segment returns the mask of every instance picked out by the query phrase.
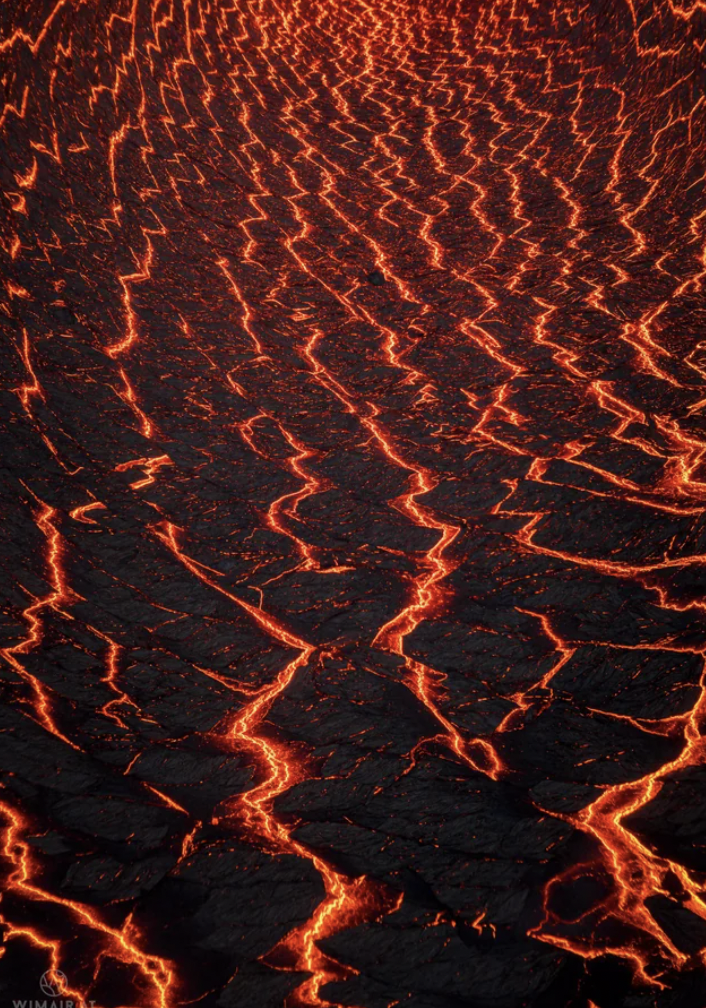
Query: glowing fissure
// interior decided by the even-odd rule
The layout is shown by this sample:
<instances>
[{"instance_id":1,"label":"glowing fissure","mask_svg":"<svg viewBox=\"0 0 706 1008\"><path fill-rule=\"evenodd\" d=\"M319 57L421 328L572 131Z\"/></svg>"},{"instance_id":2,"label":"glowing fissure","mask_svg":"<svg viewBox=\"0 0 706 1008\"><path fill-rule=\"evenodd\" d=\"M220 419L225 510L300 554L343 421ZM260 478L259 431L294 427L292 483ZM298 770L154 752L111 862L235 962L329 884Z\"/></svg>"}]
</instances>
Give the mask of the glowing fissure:
<instances>
[{"instance_id":1,"label":"glowing fissure","mask_svg":"<svg viewBox=\"0 0 706 1008\"><path fill-rule=\"evenodd\" d=\"M548 819L594 853L575 856L564 839L533 856L545 875L520 916L531 947L525 973L550 991L565 958L583 970L570 996L600 1008L592 964L618 961L657 1000L706 967L706 903L699 865L629 825L704 764L703 516L706 503L706 345L700 335L706 263L704 187L703 0L542 5L528 0L485 0L475 5L325 0L314 16L302 0L111 0L102 10L58 0L7 5L0 19L0 130L8 152L3 173L2 318L11 328L8 484L26 549L8 551L10 629L0 652L21 716L53 749L121 781L115 792L179 820L163 845L176 851L168 879L226 838L315 870L325 895L305 918L293 909L268 950L253 956L258 971L301 974L282 995L287 1008L335 1008L326 985L346 982L394 1005L426 995L366 956L365 935L385 934L389 959L405 930L456 929L468 957L509 946L517 928L483 882L457 886L447 907L449 865L434 861L433 808L417 810L429 837L395 825L397 788L444 762L458 787L498 798L520 789L536 830ZM170 947L153 922L164 909L147 894L112 897L105 908L65 896L33 842L60 822L61 767L46 805L14 769L3 780L6 942L42 963L58 994L85 1003L115 967L135 1008L172 1008L211 996L189 963L148 950ZM390 788L390 824L374 808L362 826L351 809L307 812L316 790L354 771L319 775L316 761L367 733L351 715L351 739L316 734L317 691L309 709L312 738L291 743L277 717L301 686L354 649L400 690L426 725L372 795ZM252 769L256 783L191 811L188 786L132 773L161 746L170 755L224 749ZM582 700L578 678L589 651L636 662L609 700ZM545 766L541 743L550 714L582 724L570 770ZM164 680L184 670L214 694L195 693L196 726L180 721ZM632 707L631 690L654 655L685 673L651 682L655 712ZM430 905L420 911L394 858L405 829ZM607 721L629 740L616 755L590 750L590 729ZM344 827L390 834L355 860ZM596 884L591 904L562 917L568 893L586 879ZM668 752L658 767L627 749L631 732ZM236 989L243 963L220 952L218 989ZM569 812L536 795L548 780L581 806ZM390 723L388 741L358 758L382 768L399 729ZM351 932L351 962L323 951ZM350 705L365 722L350 663ZM287 652L273 673L258 651ZM277 814L288 798L303 801L302 814ZM300 827L313 827L323 846L297 839ZM440 999L462 996L447 976ZM67 962L88 979L73 987Z\"/></svg>"}]
</instances>

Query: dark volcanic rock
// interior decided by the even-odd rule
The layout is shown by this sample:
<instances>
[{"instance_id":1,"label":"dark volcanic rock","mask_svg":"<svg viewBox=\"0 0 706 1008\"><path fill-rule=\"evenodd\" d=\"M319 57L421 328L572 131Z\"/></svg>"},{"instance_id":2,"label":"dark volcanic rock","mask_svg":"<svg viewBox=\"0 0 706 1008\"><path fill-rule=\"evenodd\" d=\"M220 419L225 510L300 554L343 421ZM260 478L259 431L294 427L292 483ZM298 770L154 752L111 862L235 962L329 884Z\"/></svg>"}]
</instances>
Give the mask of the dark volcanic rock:
<instances>
[{"instance_id":1,"label":"dark volcanic rock","mask_svg":"<svg viewBox=\"0 0 706 1008\"><path fill-rule=\"evenodd\" d=\"M120 1008L701 1008L706 1002L706 824L703 737L706 580L705 106L703 102L704 0L644 0L292 3L9 0L0 5L1 314L5 342L0 487L0 803L4 932L0 990L6 1003L33 1004L49 984L63 1004Z\"/></svg>"}]
</instances>

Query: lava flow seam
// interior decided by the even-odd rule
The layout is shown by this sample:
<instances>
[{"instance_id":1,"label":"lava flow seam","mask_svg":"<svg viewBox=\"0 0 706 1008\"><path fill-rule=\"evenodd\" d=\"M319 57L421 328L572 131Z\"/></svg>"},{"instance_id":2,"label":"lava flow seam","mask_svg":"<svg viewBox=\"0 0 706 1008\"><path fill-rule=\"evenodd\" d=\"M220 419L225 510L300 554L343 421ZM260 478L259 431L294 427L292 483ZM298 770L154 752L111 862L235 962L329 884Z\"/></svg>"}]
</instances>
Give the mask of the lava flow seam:
<instances>
[{"instance_id":1,"label":"lava flow seam","mask_svg":"<svg viewBox=\"0 0 706 1008\"><path fill-rule=\"evenodd\" d=\"M682 359L659 341L660 321L675 300L700 293L706 273L703 212L690 219L688 230L699 247L691 274L675 281L667 297L627 320L607 301L629 277L621 261L608 261L616 281L580 273L589 234L578 181L597 143L583 127L586 71L580 60L571 128L583 155L572 176L546 168L545 132L552 126L552 113L527 103L510 68L523 54L506 25L529 32L533 5L521 14L516 3L491 3L480 12L474 49L468 48L462 9L437 22L423 6L414 15L400 3L381 11L366 3L355 5L360 37L333 4L322 8L332 51L305 55L310 26L300 3L285 11L262 2L251 26L246 8L185 4L178 21L184 33L184 55L167 58L169 79L158 86L166 133L190 129L188 105L179 77L194 70L203 84L201 99L214 143L223 148L206 23L212 16L234 94L242 103L238 121L246 138L235 161L250 187L240 221L244 278L207 232L201 234L214 277L222 278L243 337L247 361L228 371L225 385L250 415L233 426L248 449L259 456L257 423L274 425L288 448L283 467L300 486L270 501L264 526L293 545L299 570L330 576L355 569L346 563L321 566L315 546L290 529L300 507L328 488L313 466L319 454L273 407L261 408L245 373L250 366L283 367L264 347L265 309L299 276L321 294L346 326L375 331L381 362L418 407L439 402L439 381L420 362L408 363L412 331L425 332L432 309L423 280L396 265L392 210L407 218L432 271L449 275L481 307L454 313L458 332L501 373L488 395L459 389L459 416L477 413L460 438L478 450L489 446L522 460L524 473L506 482L489 513L513 530L506 534L516 552L639 585L667 612L703 611L703 600L678 598L662 576L706 563L702 551L636 562L592 557L551 544L542 510L524 502L527 489L573 485L583 493L681 517L702 517L706 485L699 477L706 441L665 411L647 417L611 379L594 378L575 347L550 332L565 286L580 283L582 306L608 319L643 374L678 391L699 392L687 415L702 408L704 370L696 348ZM305 777L305 767L266 729L267 714L296 678L324 656L326 649L309 642L264 608L265 588L292 573L290 568L259 585L259 606L223 586L220 574L188 552L189 530L145 498L161 520L144 526L192 577L242 611L277 644L296 653L274 680L259 688L228 721L231 747L250 756L263 777L254 788L227 802L219 820L276 854L292 853L312 863L323 880L326 896L309 919L276 946L291 953L293 969L311 974L288 998L291 1006L329 1006L322 987L356 973L319 949L319 942L354 924L375 920L400 902L372 878L345 876L301 843L274 813L274 801ZM383 409L327 365L323 328L294 315L298 338L292 343L309 380L343 408L391 470L401 472L408 489L386 503L413 526L439 534L435 545L419 555L406 602L372 636L372 644L401 658L407 685L439 726L440 740L471 770L496 781L514 774L501 755L504 736L521 729L526 714L575 656L580 643L557 632L551 614L518 605L517 611L535 621L559 658L533 688L508 695L513 708L484 737L467 737L444 712L443 674L412 656L409 638L453 599L442 583L458 565L453 553L464 519L448 520L419 500L442 485L448 472L418 461L381 419ZM631 962L637 981L661 990L664 969L687 969L690 960L648 910L648 898L665 893L666 875L677 878L684 907L706 919L698 874L648 848L623 822L657 797L666 776L704 762L699 726L706 701L703 678L691 709L659 719L627 718L637 730L680 741L680 752L656 770L619 785L604 785L602 795L575 815L540 809L595 839L615 890L600 906L594 928L614 917L632 930L626 941L567 938L550 906L556 888L596 866L576 864L551 880L544 891L543 920L530 930L531 936L589 960L610 953ZM664 473L652 487L610 471L608 462L590 461L591 439L568 438L546 457L518 437L529 420L512 399L531 368L495 334L504 291L456 264L437 232L453 212L451 198L465 187L476 195L467 204L480 232L492 241L488 262L508 252L505 292L528 293L533 308L527 327L533 349L547 349L570 387L608 419L607 439L658 461ZM99 341L120 385L110 386L132 415L149 454L114 463L114 473L145 472L128 485L135 494L155 488L180 469L160 446L161 421L152 419L147 394L131 370L143 343L137 292L159 275L161 239L174 240L152 208L132 227L143 243L116 275L123 324L116 336ZM136 80L139 99L108 140L106 162L112 203L103 227L120 227L131 212L121 197L120 157L134 131L144 137L140 158L146 167L156 152L148 120L149 90L140 59L153 71L176 15L173 5L154 3L147 17L137 0L109 17L107 33L127 27L127 49L115 63L113 85L92 88L91 104L108 90L117 110L122 93ZM83 600L70 586L59 527L63 512L23 484L42 540L49 591L22 611L26 635L0 653L26 687L35 722L65 745L83 751L61 722L59 700L24 661L44 644L43 614L73 620L72 605ZM178 980L172 963L141 951L148 939L126 917L122 929L109 927L98 913L38 886L26 836L32 823L3 802L8 825L3 852L12 867L8 889L18 897L61 905L106 946L103 952L134 968L153 1004L176 1004ZM617 126L605 194L627 239L626 262L648 250L646 214L661 181L654 169L669 130L693 130L705 98L679 114L670 108L663 125L655 130L639 170L640 199L628 196L624 160L633 132L624 88L605 83L617 98ZM311 255L310 238L325 213L366 248L366 256L410 310L412 322L404 334L358 297L358 281L343 289ZM283 128L300 149L286 166L291 193L282 197L293 224L278 224L280 258L261 306L246 267L263 272L267 257L257 225L275 226L267 209L275 194L265 175L284 155L267 150L250 104L266 109L269 94L289 90L280 110ZM376 152L362 161L360 175L374 199L375 237L340 194L347 172L341 153L323 151L317 138L317 82L323 80L336 112L330 125L353 146L364 131ZM531 173L553 187L566 208L571 239L561 254L556 286L539 298L532 291L532 269L550 253L532 227ZM73 46L67 0L60 0L31 28L14 28L0 43L0 52L26 51L38 60L54 43L58 62ZM16 349L29 380L14 389L28 422L67 475L76 476L45 427L45 395L26 326ZM404 109L395 88L402 77L417 91L411 106L426 118L420 145L440 186L426 197L399 151ZM87 623L86 627L107 646L103 684L111 695L100 713L125 729L118 708L138 707L119 683L121 646L111 635ZM60 979L61 944L26 926L9 923L6 935L43 949L61 994L86 999ZM495 131L485 154L473 152L477 138L460 111L448 113L460 71L467 103L482 110ZM436 138L445 121L456 121L470 155L466 172L455 172ZM36 155L17 178L12 213L25 218L42 170ZM510 226L505 235L493 221L488 166L504 177ZM360 88L359 103L376 104L383 127L380 134L357 119L347 94ZM681 49L662 51L644 42L633 3L629 3L638 58L678 57ZM96 499L68 510L71 520L90 526L108 506ZM434 84L447 102L424 107L428 62L440 58ZM3 108L2 124L27 117L27 89ZM32 144L35 153L61 164L61 142L53 124L50 142ZM703 4L663 5L678 23L688 26ZM20 284L8 280L8 311L34 297ZM520 123L526 135L503 161L503 145ZM557 48L536 55L549 81ZM10 260L20 263L25 244L17 236L8 242ZM435 51L438 30L452 41L445 62ZM179 97L187 125L168 110L168 92ZM228 31L228 14L240 23L241 36ZM183 331L198 345L198 331L183 321ZM157 797L183 813L182 807L154 788ZM171 180L176 202L184 208L177 179ZM577 482L557 476L559 461ZM294 60L281 72L291 42ZM670 649L702 656L702 648ZM596 716L622 717L596 708Z\"/></svg>"}]
</instances>

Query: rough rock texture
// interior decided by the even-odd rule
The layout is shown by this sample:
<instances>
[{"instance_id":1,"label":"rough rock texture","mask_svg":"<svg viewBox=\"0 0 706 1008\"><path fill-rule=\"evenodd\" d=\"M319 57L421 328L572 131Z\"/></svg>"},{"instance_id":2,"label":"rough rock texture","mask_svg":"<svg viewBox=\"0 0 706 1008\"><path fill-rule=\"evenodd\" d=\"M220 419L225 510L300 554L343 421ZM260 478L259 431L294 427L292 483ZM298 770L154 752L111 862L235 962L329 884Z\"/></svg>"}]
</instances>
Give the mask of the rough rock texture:
<instances>
[{"instance_id":1,"label":"rough rock texture","mask_svg":"<svg viewBox=\"0 0 706 1008\"><path fill-rule=\"evenodd\" d=\"M706 8L702 0L409 0L303 3L298 0L8 0L0 5L3 391L0 796L5 955L0 959L2 1003L51 995L100 1008L394 1008L698 1008L706 1003L706 830L703 747L706 556L706 200Z\"/></svg>"}]
</instances>

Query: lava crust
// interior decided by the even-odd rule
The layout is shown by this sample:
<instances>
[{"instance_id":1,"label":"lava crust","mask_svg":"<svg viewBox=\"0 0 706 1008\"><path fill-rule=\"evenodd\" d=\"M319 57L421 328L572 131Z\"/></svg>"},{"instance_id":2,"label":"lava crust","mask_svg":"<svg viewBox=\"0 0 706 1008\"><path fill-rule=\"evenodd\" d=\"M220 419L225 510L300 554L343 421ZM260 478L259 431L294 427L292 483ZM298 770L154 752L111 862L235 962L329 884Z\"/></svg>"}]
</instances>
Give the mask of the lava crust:
<instances>
[{"instance_id":1,"label":"lava crust","mask_svg":"<svg viewBox=\"0 0 706 1008\"><path fill-rule=\"evenodd\" d=\"M706 754L701 728L706 712L706 300L706 2L687 0L6 0L0 7L3 393L0 867L4 884L2 1004L119 1008L699 1008L706 1006Z\"/></svg>"}]
</instances>

